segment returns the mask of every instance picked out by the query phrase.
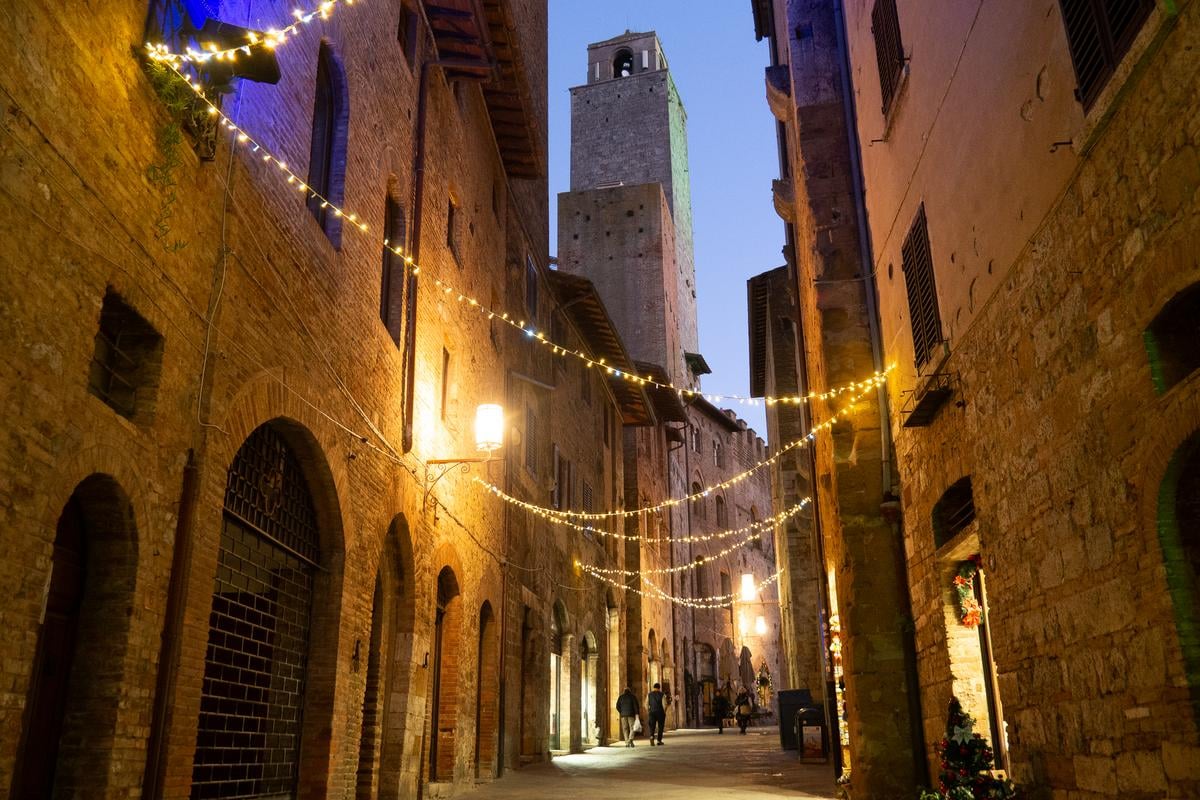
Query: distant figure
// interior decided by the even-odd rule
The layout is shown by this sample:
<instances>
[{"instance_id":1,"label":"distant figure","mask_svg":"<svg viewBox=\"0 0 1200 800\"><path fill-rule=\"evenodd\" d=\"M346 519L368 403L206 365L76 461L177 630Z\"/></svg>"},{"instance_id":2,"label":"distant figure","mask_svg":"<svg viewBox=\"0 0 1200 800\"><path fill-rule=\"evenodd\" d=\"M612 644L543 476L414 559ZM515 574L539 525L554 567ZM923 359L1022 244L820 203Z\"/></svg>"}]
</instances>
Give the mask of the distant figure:
<instances>
[{"instance_id":1,"label":"distant figure","mask_svg":"<svg viewBox=\"0 0 1200 800\"><path fill-rule=\"evenodd\" d=\"M737 696L735 703L736 718L740 729L740 733L744 735L750 722L751 716L753 709L749 695L744 688Z\"/></svg>"},{"instance_id":2,"label":"distant figure","mask_svg":"<svg viewBox=\"0 0 1200 800\"><path fill-rule=\"evenodd\" d=\"M723 691L717 691L713 699L713 712L716 718L718 726L718 733L723 735L724 723L725 719L729 716L730 706L729 700Z\"/></svg>"},{"instance_id":3,"label":"distant figure","mask_svg":"<svg viewBox=\"0 0 1200 800\"><path fill-rule=\"evenodd\" d=\"M633 747L634 728L640 711L639 703L631 688L626 687L616 702L616 709L620 715L621 731L627 747Z\"/></svg>"},{"instance_id":4,"label":"distant figure","mask_svg":"<svg viewBox=\"0 0 1200 800\"><path fill-rule=\"evenodd\" d=\"M652 746L656 744L663 745L663 734L666 716L666 700L659 683L655 683L647 698L650 743Z\"/></svg>"}]
</instances>

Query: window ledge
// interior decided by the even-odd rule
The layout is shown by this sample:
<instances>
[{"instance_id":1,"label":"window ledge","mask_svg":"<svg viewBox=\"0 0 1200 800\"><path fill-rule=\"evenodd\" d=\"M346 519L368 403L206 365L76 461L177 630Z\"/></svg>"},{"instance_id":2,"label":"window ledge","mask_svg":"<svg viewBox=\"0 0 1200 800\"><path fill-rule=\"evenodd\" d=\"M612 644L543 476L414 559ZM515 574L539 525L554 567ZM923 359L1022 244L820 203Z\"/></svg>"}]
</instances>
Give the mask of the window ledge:
<instances>
[{"instance_id":1,"label":"window ledge","mask_svg":"<svg viewBox=\"0 0 1200 800\"><path fill-rule=\"evenodd\" d=\"M872 142L884 143L888 141L892 130L903 105L910 74L910 59L906 58L902 68L900 78L893 96L891 104L883 118L884 126L880 137Z\"/></svg>"}]
</instances>

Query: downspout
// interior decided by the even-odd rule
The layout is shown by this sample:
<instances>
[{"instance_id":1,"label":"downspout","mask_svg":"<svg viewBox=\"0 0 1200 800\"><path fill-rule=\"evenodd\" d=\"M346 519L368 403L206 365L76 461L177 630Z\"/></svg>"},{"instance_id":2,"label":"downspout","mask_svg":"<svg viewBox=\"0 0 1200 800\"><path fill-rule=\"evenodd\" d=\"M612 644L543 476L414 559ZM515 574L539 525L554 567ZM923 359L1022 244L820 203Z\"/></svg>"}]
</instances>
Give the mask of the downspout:
<instances>
[{"instance_id":1,"label":"downspout","mask_svg":"<svg viewBox=\"0 0 1200 800\"><path fill-rule=\"evenodd\" d=\"M506 708L507 644L507 621L508 617L507 600L509 576L509 553L512 517L509 503L503 503L503 538L501 571L502 579L501 592L499 673L498 700L498 729L496 777L502 777L504 770ZM505 453L504 464L504 492L511 497L511 469L512 447ZM512 408L510 401L512 396L511 371L506 372L504 394L506 407ZM519 667L524 670L524 663Z\"/></svg>"},{"instance_id":2,"label":"downspout","mask_svg":"<svg viewBox=\"0 0 1200 800\"><path fill-rule=\"evenodd\" d=\"M671 602L671 634L673 642L673 648L682 658L684 671L687 669L687 654L681 652L675 637L679 629L677 619L678 603ZM674 534L674 514L668 511L668 537L672 540L669 547L670 559L669 565L673 570L676 565ZM666 460L668 473L668 496L674 496L670 489L670 468L671 462L670 453L678 447L669 447ZM672 571L672 595L680 596L679 587L676 581L679 573ZM680 444L686 452L686 422L678 430L683 431L684 441ZM679 694L679 681L677 679L674 687L677 698ZM674 715L678 727L682 727L678 722L679 715L677 710ZM686 693L684 699L684 716L686 725ZM683 682L684 692L687 692L686 681Z\"/></svg>"},{"instance_id":3,"label":"downspout","mask_svg":"<svg viewBox=\"0 0 1200 800\"><path fill-rule=\"evenodd\" d=\"M874 369L878 373L884 369L883 347L878 308L874 261L866 215L865 186L861 162L861 154L848 50L849 46L842 0L834 0L833 12L838 40L841 87L850 158L856 215L859 232L860 260L864 270L863 291L866 303ZM910 622L903 631L906 681L910 687L907 694L910 733L915 777L927 786L930 780L922 720L919 677L916 659L915 632L911 624L912 610L909 578L902 531L904 518L898 513L889 523L899 546L898 552L899 570L904 582L899 602L901 612ZM893 449L890 426L888 394L886 384L877 388L881 438L881 478L884 495L880 502L894 502L892 492L892 472L890 455Z\"/></svg>"},{"instance_id":4,"label":"downspout","mask_svg":"<svg viewBox=\"0 0 1200 800\"><path fill-rule=\"evenodd\" d=\"M169 699L174 697L182 637L184 612L186 605L186 587L191 560L193 540L192 532L194 525L199 487L197 458L193 449L189 449L184 469L165 612L165 622L161 638L154 703L143 783L143 796L152 800L161 796L167 767L166 740L173 707Z\"/></svg>"}]
</instances>

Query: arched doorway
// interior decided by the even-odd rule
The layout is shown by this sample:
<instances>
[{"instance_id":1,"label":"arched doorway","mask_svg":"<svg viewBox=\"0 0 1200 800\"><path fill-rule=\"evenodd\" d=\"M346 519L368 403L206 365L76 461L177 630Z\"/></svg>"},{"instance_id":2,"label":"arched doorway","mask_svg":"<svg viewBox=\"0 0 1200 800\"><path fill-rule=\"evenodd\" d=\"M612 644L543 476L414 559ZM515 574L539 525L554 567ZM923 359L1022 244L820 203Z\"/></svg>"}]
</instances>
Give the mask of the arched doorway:
<instances>
[{"instance_id":1,"label":"arched doorway","mask_svg":"<svg viewBox=\"0 0 1200 800\"><path fill-rule=\"evenodd\" d=\"M12 789L12 797L74 796L76 788L95 791L104 787L112 750L95 743L111 740L115 727L136 571L136 531L128 497L114 479L104 475L93 475L79 484L65 504L57 522L42 624L39 629L26 704L23 732Z\"/></svg>"},{"instance_id":2,"label":"arched doorway","mask_svg":"<svg viewBox=\"0 0 1200 800\"><path fill-rule=\"evenodd\" d=\"M475 773L477 779L490 779L496 777L499 700L499 630L490 602L485 601L480 609L477 673Z\"/></svg>"},{"instance_id":3,"label":"arched doorway","mask_svg":"<svg viewBox=\"0 0 1200 800\"><path fill-rule=\"evenodd\" d=\"M459 663L462 633L462 600L457 577L448 565L442 569L437 580L437 603L435 618L432 707L431 722L430 781L448 781L453 779L455 761L456 729L458 717L459 683Z\"/></svg>"},{"instance_id":4,"label":"arched doorway","mask_svg":"<svg viewBox=\"0 0 1200 800\"><path fill-rule=\"evenodd\" d=\"M619 610L610 590L607 595L607 656L608 670L604 703L608 710L607 717L608 722L604 737L609 740L616 738L619 734L619 715L615 708L615 703L622 686L620 674L620 621Z\"/></svg>"},{"instance_id":5,"label":"arched doorway","mask_svg":"<svg viewBox=\"0 0 1200 800\"><path fill-rule=\"evenodd\" d=\"M714 701L718 689L716 674L716 654L712 647L706 643L698 643L696 647L700 698L700 707L701 725L715 724Z\"/></svg>"},{"instance_id":6,"label":"arched doorway","mask_svg":"<svg viewBox=\"0 0 1200 800\"><path fill-rule=\"evenodd\" d=\"M597 685L599 677L599 652L595 636L589 631L584 634L581 648L580 677L580 699L581 711L580 728L581 740L586 746L597 743L599 735L597 700Z\"/></svg>"},{"instance_id":7,"label":"arched doorway","mask_svg":"<svg viewBox=\"0 0 1200 800\"><path fill-rule=\"evenodd\" d=\"M403 515L398 515L389 527L380 558L372 604L371 629L365 656L366 667L356 794L358 800L391 800L406 795L408 788L399 785L404 747L404 716L387 713L389 698L406 696L408 687L414 610L411 592L411 575L403 570L411 564L411 549L406 522Z\"/></svg>"},{"instance_id":8,"label":"arched doorway","mask_svg":"<svg viewBox=\"0 0 1200 800\"><path fill-rule=\"evenodd\" d=\"M1200 721L1200 638L1197 634L1200 629L1200 430L1177 448L1170 461L1160 489L1158 500L1158 531L1175 618L1185 665L1194 718Z\"/></svg>"},{"instance_id":9,"label":"arched doorway","mask_svg":"<svg viewBox=\"0 0 1200 800\"><path fill-rule=\"evenodd\" d=\"M549 750L554 751L566 751L570 749L570 687L569 644L570 637L567 631L568 620L565 607L561 601L556 601L553 610L551 629L549 663L550 677L549 730Z\"/></svg>"},{"instance_id":10,"label":"arched doorway","mask_svg":"<svg viewBox=\"0 0 1200 800\"><path fill-rule=\"evenodd\" d=\"M309 482L293 449L272 423L258 427L241 446L228 469L217 569L213 592L192 779L192 796L210 798L287 795L298 792L300 751L307 685L312 606L318 573L323 569L317 514Z\"/></svg>"},{"instance_id":11,"label":"arched doorway","mask_svg":"<svg viewBox=\"0 0 1200 800\"><path fill-rule=\"evenodd\" d=\"M538 678L543 661L539 651L537 617L533 609L525 606L522 623L521 644L520 717L520 752L522 763L532 761L541 750L537 744L540 713Z\"/></svg>"},{"instance_id":12,"label":"arched doorway","mask_svg":"<svg viewBox=\"0 0 1200 800\"><path fill-rule=\"evenodd\" d=\"M647 667L646 676L647 680L645 688L647 693L652 688L654 684L660 682L660 666L657 651L657 638L654 629L650 629L648 633L647 642Z\"/></svg>"}]
</instances>

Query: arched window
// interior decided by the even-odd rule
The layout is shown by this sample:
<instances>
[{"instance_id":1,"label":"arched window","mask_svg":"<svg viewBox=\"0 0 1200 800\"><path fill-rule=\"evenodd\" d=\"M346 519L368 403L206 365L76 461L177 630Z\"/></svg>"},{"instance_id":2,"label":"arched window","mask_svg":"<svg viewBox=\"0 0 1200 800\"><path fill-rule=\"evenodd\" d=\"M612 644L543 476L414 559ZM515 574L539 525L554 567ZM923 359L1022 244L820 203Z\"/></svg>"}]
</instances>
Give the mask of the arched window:
<instances>
[{"instance_id":1,"label":"arched window","mask_svg":"<svg viewBox=\"0 0 1200 800\"><path fill-rule=\"evenodd\" d=\"M215 798L295 794L309 646L310 623L315 575L321 564L317 518L309 486L293 450L273 428L265 424L254 431L242 445L229 468L211 614L192 781L192 797Z\"/></svg>"},{"instance_id":2,"label":"arched window","mask_svg":"<svg viewBox=\"0 0 1200 800\"><path fill-rule=\"evenodd\" d=\"M695 518L701 520L705 518L705 505L703 497L697 496L692 500L693 515ZM702 487L698 482L692 482L691 495L698 495L701 491Z\"/></svg>"},{"instance_id":3,"label":"arched window","mask_svg":"<svg viewBox=\"0 0 1200 800\"><path fill-rule=\"evenodd\" d=\"M437 607L435 617L435 631L431 728L433 733L430 751L430 779L434 781L447 781L453 779L459 693L458 679L462 632L462 600L457 579L452 569L448 566L442 569L437 579Z\"/></svg>"},{"instance_id":4,"label":"arched window","mask_svg":"<svg viewBox=\"0 0 1200 800\"><path fill-rule=\"evenodd\" d=\"M621 49L615 54L613 62L613 77L618 78L627 77L633 74L634 70L634 57L632 52L627 49Z\"/></svg>"},{"instance_id":5,"label":"arched window","mask_svg":"<svg viewBox=\"0 0 1200 800\"><path fill-rule=\"evenodd\" d=\"M966 476L949 487L935 505L933 509L932 520L934 532L935 546L940 547L948 542L969 525L975 518L975 510L971 480L970 476Z\"/></svg>"},{"instance_id":6,"label":"arched window","mask_svg":"<svg viewBox=\"0 0 1200 800\"><path fill-rule=\"evenodd\" d=\"M340 247L341 219L329 206L333 204L340 207L343 201L349 104L347 85L344 72L328 43L322 42L318 55L308 181L309 188L308 207L334 247Z\"/></svg>"},{"instance_id":7,"label":"arched window","mask_svg":"<svg viewBox=\"0 0 1200 800\"><path fill-rule=\"evenodd\" d=\"M1200 283L1196 283L1177 294L1165 305L1144 333L1144 339L1148 354L1155 388L1161 394L1183 380L1200 367Z\"/></svg>"},{"instance_id":8,"label":"arched window","mask_svg":"<svg viewBox=\"0 0 1200 800\"><path fill-rule=\"evenodd\" d=\"M728 518L726 502L723 496L719 495L715 499L716 519L717 525L723 527L728 525Z\"/></svg>"}]
</instances>

